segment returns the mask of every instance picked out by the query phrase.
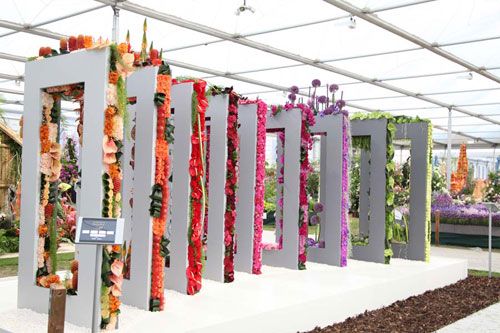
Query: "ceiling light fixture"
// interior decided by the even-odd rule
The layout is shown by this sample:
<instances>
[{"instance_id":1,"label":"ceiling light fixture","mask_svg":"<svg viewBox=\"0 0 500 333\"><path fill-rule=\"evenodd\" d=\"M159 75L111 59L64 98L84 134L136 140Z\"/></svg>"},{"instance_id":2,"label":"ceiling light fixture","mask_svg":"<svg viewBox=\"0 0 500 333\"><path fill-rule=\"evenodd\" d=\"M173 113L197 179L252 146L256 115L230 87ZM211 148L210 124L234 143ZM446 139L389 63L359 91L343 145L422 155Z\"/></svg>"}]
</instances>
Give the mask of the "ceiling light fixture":
<instances>
[{"instance_id":1,"label":"ceiling light fixture","mask_svg":"<svg viewBox=\"0 0 500 333\"><path fill-rule=\"evenodd\" d=\"M456 76L457 79L468 80L472 80L473 78L473 73L471 72L466 72L468 73L463 73Z\"/></svg>"},{"instance_id":2,"label":"ceiling light fixture","mask_svg":"<svg viewBox=\"0 0 500 333\"><path fill-rule=\"evenodd\" d=\"M250 11L252 14L255 13L256 10L252 7L247 5L246 2L246 0L244 0L242 5L237 8L235 14L235 15L239 16L242 12L243 13L247 11Z\"/></svg>"}]
</instances>

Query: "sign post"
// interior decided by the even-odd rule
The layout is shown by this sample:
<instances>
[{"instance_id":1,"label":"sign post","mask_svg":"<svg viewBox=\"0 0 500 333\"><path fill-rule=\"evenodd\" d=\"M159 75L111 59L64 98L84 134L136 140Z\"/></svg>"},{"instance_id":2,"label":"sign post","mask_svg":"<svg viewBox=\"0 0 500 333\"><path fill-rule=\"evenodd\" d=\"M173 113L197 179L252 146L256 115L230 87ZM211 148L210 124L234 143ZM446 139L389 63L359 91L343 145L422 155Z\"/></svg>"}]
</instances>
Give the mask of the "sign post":
<instances>
[{"instance_id":1,"label":"sign post","mask_svg":"<svg viewBox=\"0 0 500 333\"><path fill-rule=\"evenodd\" d=\"M493 212L497 212L500 210L500 206L498 203L488 202L487 202L482 203L487 206L489 210L489 214L488 233L488 277L491 278L492 276L492 214Z\"/></svg>"},{"instance_id":2,"label":"sign post","mask_svg":"<svg viewBox=\"0 0 500 333\"><path fill-rule=\"evenodd\" d=\"M77 224L76 239L75 243L80 244L95 245L96 248L94 287L93 313L92 318L92 333L96 333L100 331L100 311L101 270L103 245L121 245L123 241L124 219L120 218L103 218L99 217L95 218L89 217L80 217Z\"/></svg>"}]
</instances>

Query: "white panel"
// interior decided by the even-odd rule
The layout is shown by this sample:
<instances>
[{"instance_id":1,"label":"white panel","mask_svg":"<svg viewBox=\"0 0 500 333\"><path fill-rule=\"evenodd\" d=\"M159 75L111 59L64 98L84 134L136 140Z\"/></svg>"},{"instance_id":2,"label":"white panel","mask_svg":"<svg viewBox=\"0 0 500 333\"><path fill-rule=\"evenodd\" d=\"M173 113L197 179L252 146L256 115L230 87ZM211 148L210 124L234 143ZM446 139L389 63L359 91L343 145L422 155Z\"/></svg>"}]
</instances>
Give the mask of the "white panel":
<instances>
[{"instance_id":1,"label":"white panel","mask_svg":"<svg viewBox=\"0 0 500 333\"><path fill-rule=\"evenodd\" d=\"M186 294L187 292L187 284L186 269L188 266L188 255L187 251L188 243L188 226L190 219L190 186L189 163L191 152L192 119L191 114L193 87L193 83L183 83L172 86L171 95L171 108L174 109L174 125L175 123L172 163L172 173L173 181L171 191L171 205L172 209L171 216L170 255L170 267L165 269L165 287Z\"/></svg>"},{"instance_id":2,"label":"white panel","mask_svg":"<svg viewBox=\"0 0 500 333\"><path fill-rule=\"evenodd\" d=\"M208 223L207 256L204 269L204 277L215 281L224 282L224 254L225 250L224 239L224 229L225 220L224 216L226 209L226 196L225 192L226 176L227 146L227 123L229 100L229 96L225 95L212 96L206 113L206 117L210 117L210 148L208 202Z\"/></svg>"},{"instance_id":3,"label":"white panel","mask_svg":"<svg viewBox=\"0 0 500 333\"><path fill-rule=\"evenodd\" d=\"M287 111L283 111L274 117L269 114L266 126L267 130L274 129L284 129L285 135L284 156L285 154L284 179L283 231L283 247L279 250L263 250L263 264L273 266L284 267L292 269L298 269L298 259L299 231L298 227L299 215L299 185L300 163L300 145L301 119L301 113L300 109L292 109Z\"/></svg>"},{"instance_id":4,"label":"white panel","mask_svg":"<svg viewBox=\"0 0 500 333\"><path fill-rule=\"evenodd\" d=\"M40 158L39 131L42 107L40 89L60 85L79 82L85 82L85 120L83 132L83 145L81 149L81 165L82 171L80 196L85 199L80 201L79 215L89 217L101 217L102 195L102 149L104 114L106 106L106 89L108 82L108 49L92 51L83 51L38 61L28 62L26 66L25 111L23 135L25 142L34 143L23 146L23 158L21 221L19 271L18 307L31 309L38 312L48 312L49 289L35 286L35 275L37 268L38 212L40 191L39 162ZM78 296L68 296L66 308L66 320L80 326L91 327L94 290L96 247L92 245L77 245L76 249L79 265Z\"/></svg>"},{"instance_id":5,"label":"white panel","mask_svg":"<svg viewBox=\"0 0 500 333\"><path fill-rule=\"evenodd\" d=\"M237 213L235 226L237 238L237 251L235 255L235 269L243 272L252 273L253 264L254 226L255 196L256 168L257 122L257 104L247 104L239 106L238 115L240 126L238 130L240 146L240 150L239 173L244 176L239 178L237 193L238 202L236 207Z\"/></svg>"},{"instance_id":6,"label":"white panel","mask_svg":"<svg viewBox=\"0 0 500 333\"><path fill-rule=\"evenodd\" d=\"M152 218L149 213L151 189L155 181L155 158L156 124L157 119L154 101L154 95L156 88L156 81L157 67L143 68L135 73L127 80L127 92L129 97L137 97L137 102L134 106L136 118L135 143L135 170L130 169L127 159L124 164L125 170L124 187L129 192L133 187L133 203L132 216L128 217L130 233L130 241L132 241L132 251L130 273L130 280L124 280L123 302L148 311L151 289L152 233ZM128 174L133 171L133 183L126 184L125 181L130 179ZM129 208L129 203L125 196L123 204ZM126 144L127 152L132 148Z\"/></svg>"}]
</instances>

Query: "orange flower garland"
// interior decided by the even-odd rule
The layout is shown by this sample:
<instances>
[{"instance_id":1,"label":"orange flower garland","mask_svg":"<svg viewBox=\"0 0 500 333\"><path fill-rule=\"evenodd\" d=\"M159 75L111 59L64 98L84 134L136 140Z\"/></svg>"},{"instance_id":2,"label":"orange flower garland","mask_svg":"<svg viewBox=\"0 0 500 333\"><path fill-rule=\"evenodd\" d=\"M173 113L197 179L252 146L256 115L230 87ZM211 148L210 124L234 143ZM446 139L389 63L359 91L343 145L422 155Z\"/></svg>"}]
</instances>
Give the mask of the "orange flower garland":
<instances>
[{"instance_id":1,"label":"orange flower garland","mask_svg":"<svg viewBox=\"0 0 500 333\"><path fill-rule=\"evenodd\" d=\"M166 130L168 126L168 120L170 116L170 95L171 81L170 70L167 64L162 63L159 67L157 77L157 85L155 97L155 102L157 106L157 126L155 156L155 184L153 188L152 200L150 212L153 217L152 271L151 278L151 288L150 311L162 311L164 308L164 273L166 249L164 246L165 241L164 236L166 225L166 221L168 210L169 189L168 180L170 173L169 146L166 135Z\"/></svg>"}]
</instances>

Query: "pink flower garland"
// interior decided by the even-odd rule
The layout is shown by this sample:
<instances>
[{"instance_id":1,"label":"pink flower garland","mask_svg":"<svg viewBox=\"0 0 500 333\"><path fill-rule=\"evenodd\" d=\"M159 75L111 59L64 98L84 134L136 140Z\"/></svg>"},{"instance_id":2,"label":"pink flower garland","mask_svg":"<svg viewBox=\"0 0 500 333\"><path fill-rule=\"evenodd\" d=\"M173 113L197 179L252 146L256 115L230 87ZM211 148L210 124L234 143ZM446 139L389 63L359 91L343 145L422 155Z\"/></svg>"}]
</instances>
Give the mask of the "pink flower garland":
<instances>
[{"instance_id":1,"label":"pink flower garland","mask_svg":"<svg viewBox=\"0 0 500 333\"><path fill-rule=\"evenodd\" d=\"M257 104L257 132L256 155L256 169L255 192L254 200L255 204L254 213L254 228L253 251L253 259L252 274L261 274L262 260L262 246L263 224L264 200L265 186L264 188L265 170L265 160L266 136L267 104L261 100L251 101L240 101L240 104Z\"/></svg>"}]
</instances>

